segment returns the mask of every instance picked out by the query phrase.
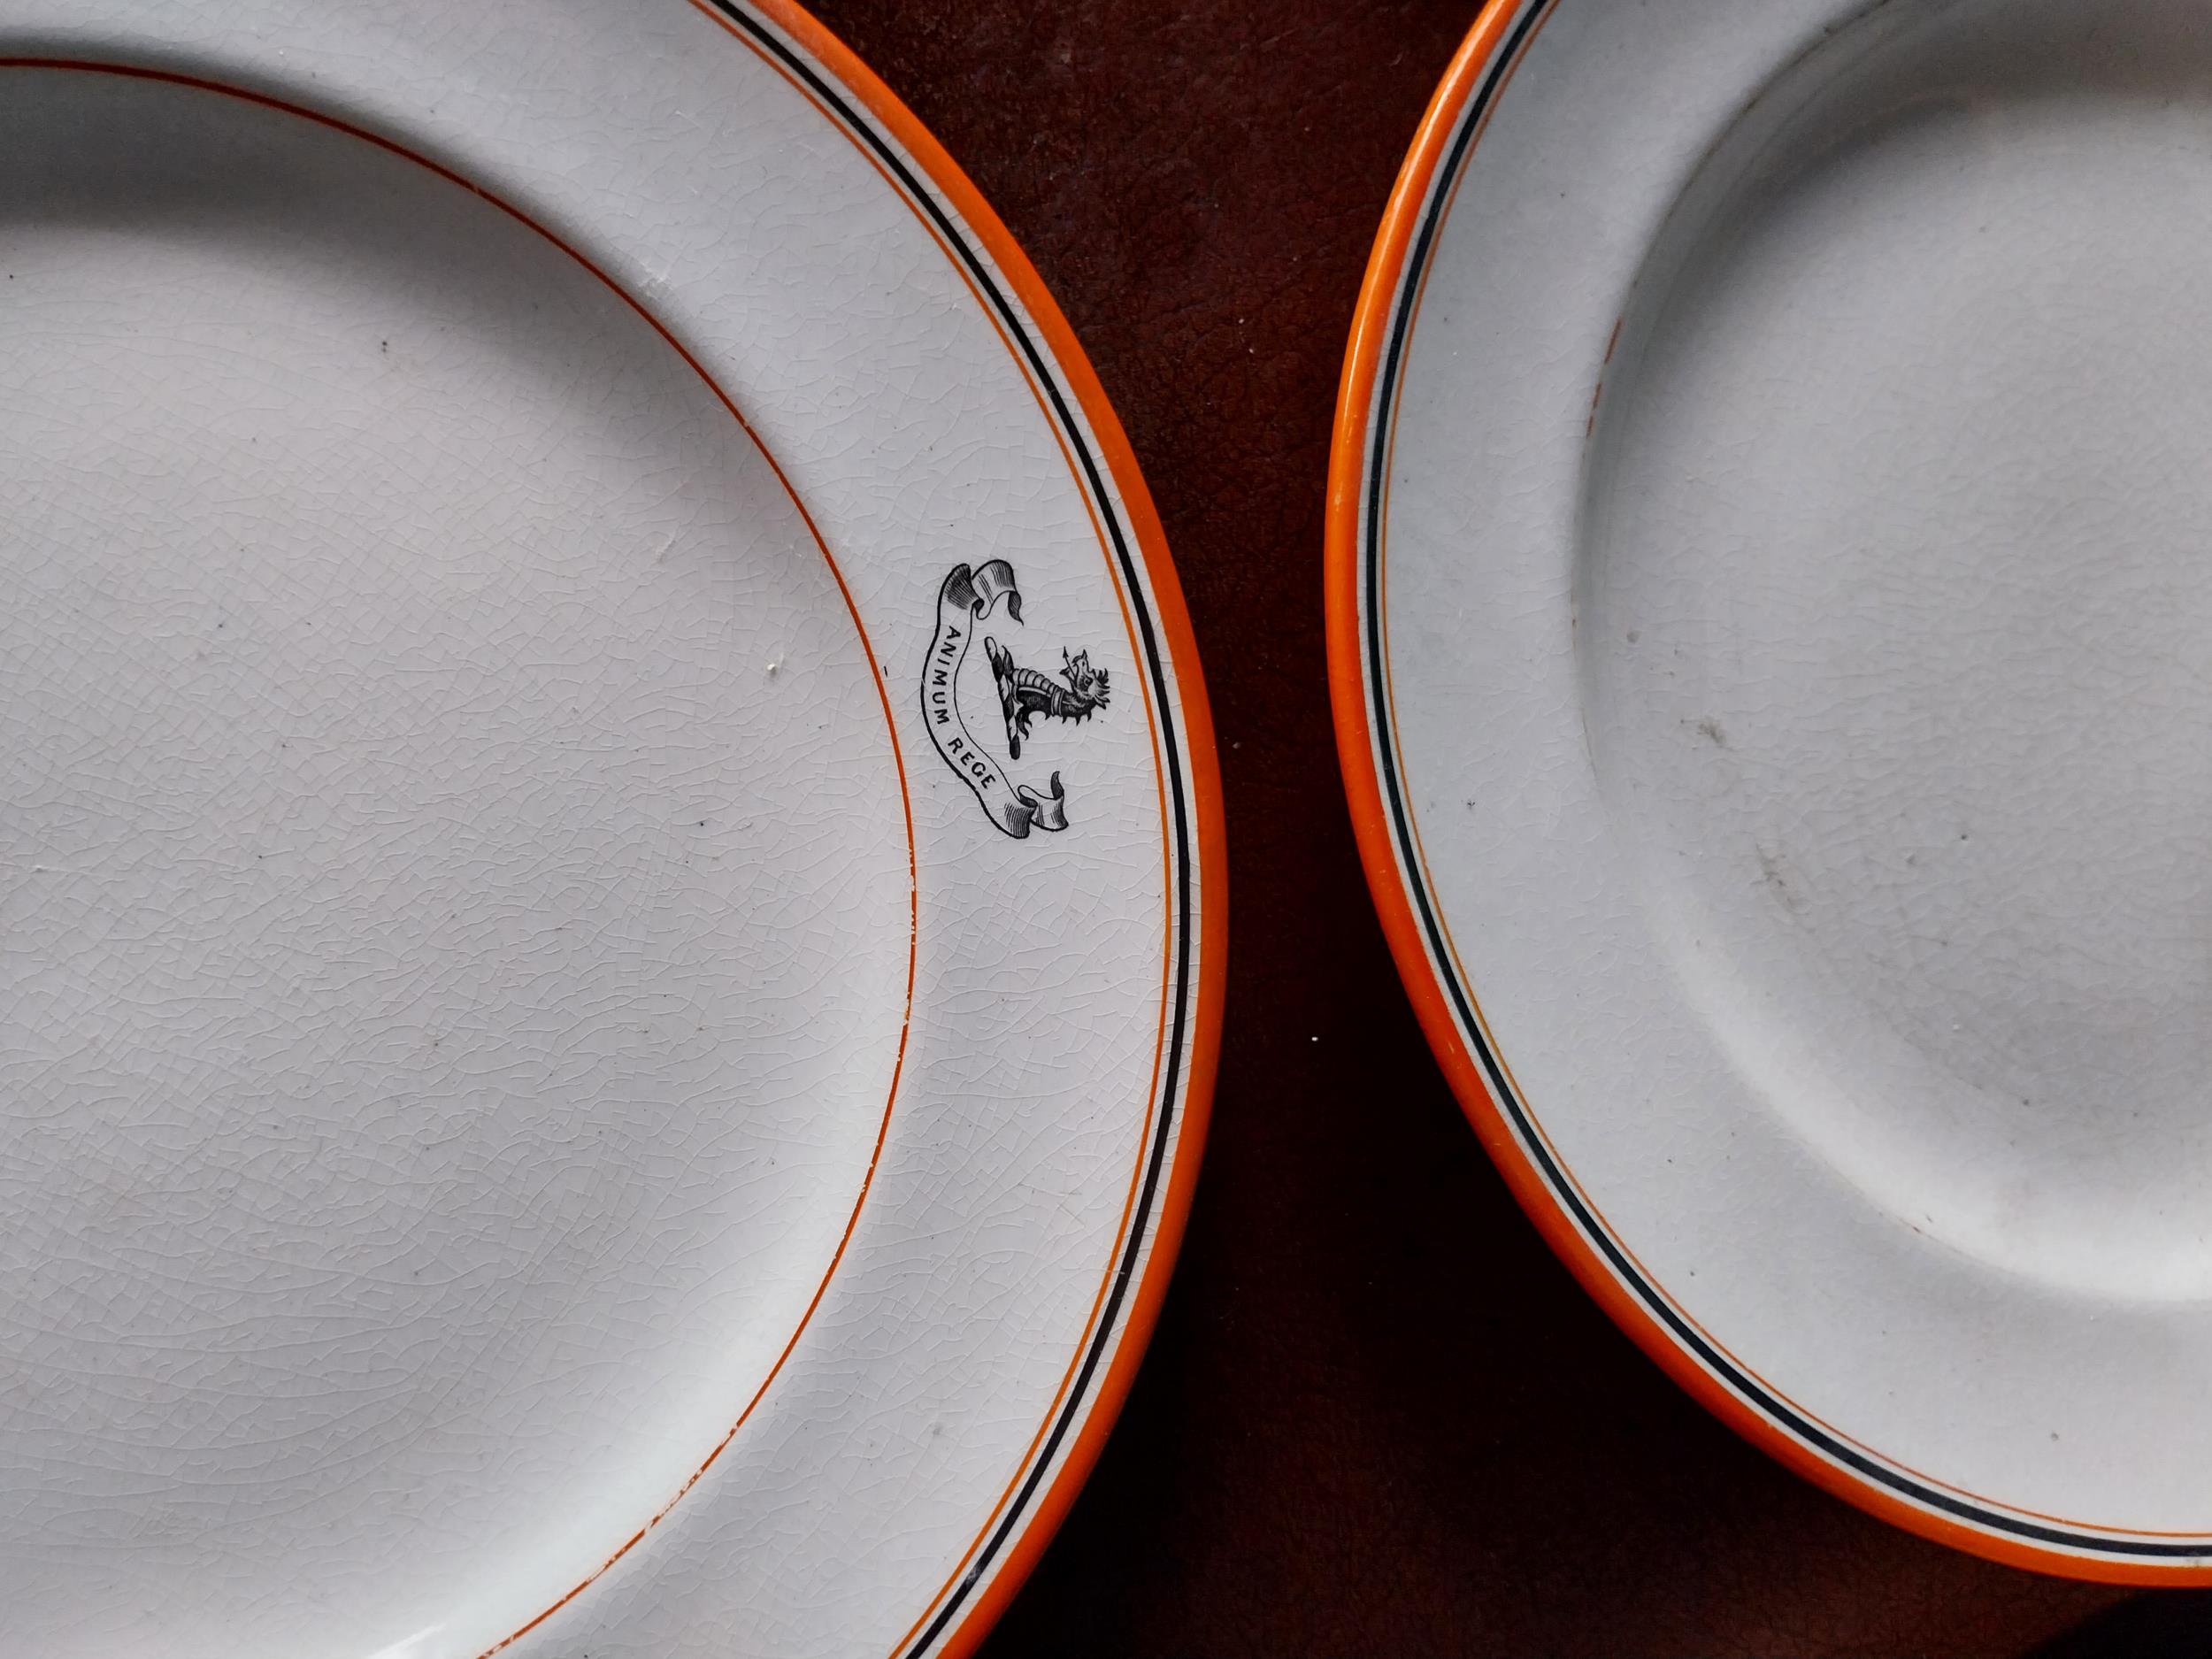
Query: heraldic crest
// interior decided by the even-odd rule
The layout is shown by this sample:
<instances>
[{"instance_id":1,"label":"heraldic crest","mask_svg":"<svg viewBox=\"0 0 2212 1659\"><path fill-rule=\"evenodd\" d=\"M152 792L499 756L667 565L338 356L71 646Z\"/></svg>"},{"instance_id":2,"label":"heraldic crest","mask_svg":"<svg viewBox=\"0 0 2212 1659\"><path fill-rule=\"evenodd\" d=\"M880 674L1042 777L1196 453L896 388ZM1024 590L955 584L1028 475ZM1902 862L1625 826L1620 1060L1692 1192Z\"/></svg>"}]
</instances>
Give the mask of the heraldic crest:
<instances>
[{"instance_id":1,"label":"heraldic crest","mask_svg":"<svg viewBox=\"0 0 2212 1659\"><path fill-rule=\"evenodd\" d=\"M940 588L936 627L922 675L922 710L933 745L948 766L970 787L993 822L1006 834L1019 839L1036 828L1055 832L1066 828L1064 794L1058 772L1051 773L1046 793L1011 780L995 754L977 741L961 716L957 691L971 645L984 623L1003 604L1003 615L1018 626L1022 621L1022 601L1011 565L1003 559L955 566ZM1111 689L1108 670L1092 667L1088 651L1064 652L1057 676L1021 665L996 638L985 636L983 657L992 677L1004 730L1007 760L1019 760L1036 718L1081 723L1108 706Z\"/></svg>"}]
</instances>

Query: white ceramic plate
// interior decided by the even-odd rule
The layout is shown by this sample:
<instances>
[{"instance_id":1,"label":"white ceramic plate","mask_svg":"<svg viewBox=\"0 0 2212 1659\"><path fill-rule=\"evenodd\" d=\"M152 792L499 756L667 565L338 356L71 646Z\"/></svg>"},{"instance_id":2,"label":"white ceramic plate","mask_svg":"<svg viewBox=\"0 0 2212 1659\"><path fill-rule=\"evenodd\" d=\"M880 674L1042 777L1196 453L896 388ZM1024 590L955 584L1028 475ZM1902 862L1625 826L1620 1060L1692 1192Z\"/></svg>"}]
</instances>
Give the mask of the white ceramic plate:
<instances>
[{"instance_id":1,"label":"white ceramic plate","mask_svg":"<svg viewBox=\"0 0 2212 1659\"><path fill-rule=\"evenodd\" d=\"M2138 1579L2198 1575L2212 1552L2212 35L2197 4L2052 0L1499 0L1478 23L1408 162L1369 276L1340 404L1330 550L1331 662L1344 763L1373 887L1431 1037L1487 1143L1548 1233L1612 1312L1702 1399L1797 1467L1895 1520L1988 1555L2061 1572Z\"/></svg>"},{"instance_id":2,"label":"white ceramic plate","mask_svg":"<svg viewBox=\"0 0 2212 1659\"><path fill-rule=\"evenodd\" d=\"M1155 1310L1195 1169L1217 1023L1223 876L1210 738L1181 605L1141 480L1071 336L1002 230L910 115L803 14L702 4L4 0L0 28L0 1653L46 1659L403 1659L914 1654L972 1647L1094 1457Z\"/></svg>"}]
</instances>

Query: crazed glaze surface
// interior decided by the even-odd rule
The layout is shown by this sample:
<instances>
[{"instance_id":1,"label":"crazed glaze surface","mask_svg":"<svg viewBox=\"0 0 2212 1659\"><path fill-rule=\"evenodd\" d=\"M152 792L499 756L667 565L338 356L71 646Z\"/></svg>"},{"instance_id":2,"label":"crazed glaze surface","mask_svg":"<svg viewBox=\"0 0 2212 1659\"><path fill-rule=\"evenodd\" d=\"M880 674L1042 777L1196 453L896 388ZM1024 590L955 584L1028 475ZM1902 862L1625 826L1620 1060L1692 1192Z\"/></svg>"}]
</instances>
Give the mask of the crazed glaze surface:
<instances>
[{"instance_id":1,"label":"crazed glaze surface","mask_svg":"<svg viewBox=\"0 0 2212 1659\"><path fill-rule=\"evenodd\" d=\"M0 8L0 366L13 393L0 419L0 766L4 768L0 1319L0 1654L457 1655L921 1650L955 1638L1072 1442L1131 1317L1116 1269L1143 1274L1180 1138L1196 962L1188 729L1119 496L1070 466L1088 430L1052 421L1009 344L919 211L774 64L701 11L570 5L527 35L382 7ZM946 570L987 555L1019 566L1026 621L994 624L1031 661L1084 649L1114 674L1113 717L1030 733L1026 763L1067 779L1068 827L1014 842L932 757L914 695Z\"/></svg>"},{"instance_id":2,"label":"crazed glaze surface","mask_svg":"<svg viewBox=\"0 0 2212 1659\"><path fill-rule=\"evenodd\" d=\"M1503 1134L1632 1316L1725 1410L1750 1414L1803 1465L1959 1542L2085 1573L2194 1571L2208 1551L2201 1476L2212 1448L2195 1401L2212 1352L2201 1041L2212 999L2202 943L2204 491L2194 458L2204 381L2200 204L2212 178L2212 64L2192 7L1696 1L1665 10L1568 0L1503 12L1500 58L1455 131L1481 133L1463 171L1440 168L1425 242L1393 303L1402 373L1381 377L1362 492L1361 697L1395 824L1385 856L1434 926L1417 964L1466 996L1458 1038L1484 1056Z\"/></svg>"},{"instance_id":3,"label":"crazed glaze surface","mask_svg":"<svg viewBox=\"0 0 2212 1659\"><path fill-rule=\"evenodd\" d=\"M1892 12L1807 59L1709 158L1654 249L1609 371L1592 459L1579 614L1596 756L1677 964L1764 1094L1829 1157L1900 1216L2001 1267L2120 1300L2212 1294L2211 951L2212 594L2196 551L2212 539L2212 488L2199 466L2212 343L2197 285L2212 202L2212 102L2190 16L2139 8L2086 49L2068 8L2013 6L1998 51L1977 8Z\"/></svg>"}]
</instances>

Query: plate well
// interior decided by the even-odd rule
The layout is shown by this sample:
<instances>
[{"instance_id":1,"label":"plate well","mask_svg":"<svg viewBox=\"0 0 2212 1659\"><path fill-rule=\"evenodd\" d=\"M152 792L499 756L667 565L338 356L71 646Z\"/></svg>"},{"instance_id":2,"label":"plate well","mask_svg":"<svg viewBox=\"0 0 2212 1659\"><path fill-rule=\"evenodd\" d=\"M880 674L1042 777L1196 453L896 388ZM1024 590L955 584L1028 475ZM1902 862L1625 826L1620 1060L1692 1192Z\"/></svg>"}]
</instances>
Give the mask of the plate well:
<instances>
[{"instance_id":1,"label":"plate well","mask_svg":"<svg viewBox=\"0 0 2212 1659\"><path fill-rule=\"evenodd\" d=\"M0 1594L11 1653L245 1658L481 1651L560 1600L685 1486L799 1325L853 1215L882 1125L906 1010L911 877L901 785L872 664L802 510L718 393L646 315L522 217L404 153L250 97L128 73L0 69L0 836L4 836L0 1272Z\"/></svg>"},{"instance_id":2,"label":"plate well","mask_svg":"<svg viewBox=\"0 0 2212 1659\"><path fill-rule=\"evenodd\" d=\"M1878 8L1829 36L1768 85L1702 165L1650 251L1607 371L1585 478L1577 629L1591 742L1619 838L1632 851L1655 933L1751 1086L1836 1168L1906 1222L2002 1268L2102 1297L2199 1298L2212 1293L2212 50L2194 8L2147 0L2101 8L1970 3Z\"/></svg>"}]
</instances>

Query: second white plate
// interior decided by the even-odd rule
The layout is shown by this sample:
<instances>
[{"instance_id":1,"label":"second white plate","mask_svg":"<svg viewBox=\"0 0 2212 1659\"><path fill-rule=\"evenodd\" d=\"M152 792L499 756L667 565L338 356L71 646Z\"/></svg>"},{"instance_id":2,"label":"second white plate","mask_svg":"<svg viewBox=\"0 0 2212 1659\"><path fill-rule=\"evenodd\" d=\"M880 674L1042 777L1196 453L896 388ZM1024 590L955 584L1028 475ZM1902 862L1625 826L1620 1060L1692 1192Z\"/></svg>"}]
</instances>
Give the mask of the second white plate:
<instances>
[{"instance_id":1,"label":"second white plate","mask_svg":"<svg viewBox=\"0 0 2212 1659\"><path fill-rule=\"evenodd\" d=\"M1331 651L1344 762L1374 890L1429 1032L1485 1139L1555 1243L1620 1320L1711 1406L1807 1472L1892 1518L1974 1549L2051 1571L2142 1578L2195 1576L2212 1555L2212 1427L2200 1405L2212 1367L2212 744L2209 443L2212 440L2212 41L2193 5L1825 0L1539 0L1486 11L1409 160L1368 281L1340 409L1331 537Z\"/></svg>"}]
</instances>

